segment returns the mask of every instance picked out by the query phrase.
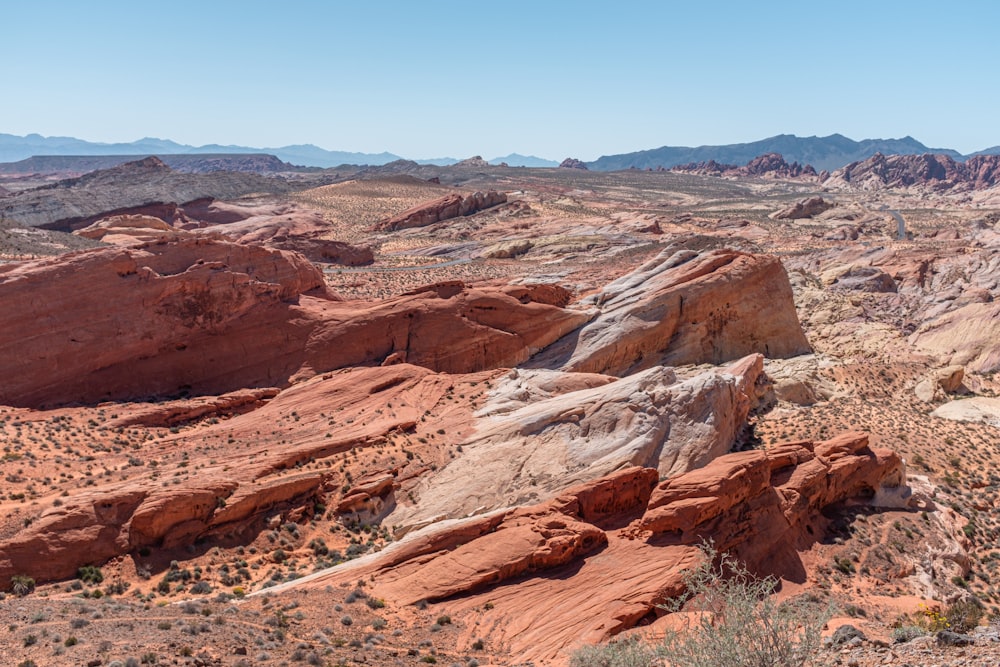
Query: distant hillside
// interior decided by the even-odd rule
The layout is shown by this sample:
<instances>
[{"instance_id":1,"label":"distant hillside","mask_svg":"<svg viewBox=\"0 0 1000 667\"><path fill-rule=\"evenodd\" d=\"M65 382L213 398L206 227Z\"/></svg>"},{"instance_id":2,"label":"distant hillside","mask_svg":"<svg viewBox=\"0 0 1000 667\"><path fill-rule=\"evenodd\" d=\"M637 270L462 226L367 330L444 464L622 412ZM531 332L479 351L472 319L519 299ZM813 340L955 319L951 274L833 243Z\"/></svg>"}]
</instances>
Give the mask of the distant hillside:
<instances>
[{"instance_id":1,"label":"distant hillside","mask_svg":"<svg viewBox=\"0 0 1000 667\"><path fill-rule=\"evenodd\" d=\"M304 186L285 181L282 177L225 171L202 174L183 173L173 170L154 156L32 189L0 198L0 218L19 225L70 231L86 225L104 213L139 212L125 210L148 206L163 208L207 198L231 199L253 193L282 194Z\"/></svg>"},{"instance_id":2,"label":"distant hillside","mask_svg":"<svg viewBox=\"0 0 1000 667\"><path fill-rule=\"evenodd\" d=\"M237 146L208 145L197 147L155 138L145 138L129 143L105 143L91 142L69 137L44 137L35 133L23 137L0 133L0 162L15 162L35 156L129 156L136 157L152 155L187 154L271 154L285 162L298 166L333 167L345 164L358 164L381 165L400 159L397 155L386 152L375 154L325 150L313 145L294 145L277 148L261 148Z\"/></svg>"},{"instance_id":3,"label":"distant hillside","mask_svg":"<svg viewBox=\"0 0 1000 667\"><path fill-rule=\"evenodd\" d=\"M490 165L498 165L505 162L508 166L515 167L548 168L554 168L559 166L559 162L538 157L531 155L524 155L513 153L506 156L496 158L489 160Z\"/></svg>"},{"instance_id":4,"label":"distant hillside","mask_svg":"<svg viewBox=\"0 0 1000 667\"><path fill-rule=\"evenodd\" d=\"M167 154L159 156L163 163L175 170L188 173L208 173L223 171L264 174L294 171L294 167L272 155L249 153L237 154ZM78 175L97 170L109 169L127 162L136 160L137 156L129 155L83 156L73 155L69 156L34 156L20 161L0 164L0 174L15 175L41 174L46 175Z\"/></svg>"},{"instance_id":5,"label":"distant hillside","mask_svg":"<svg viewBox=\"0 0 1000 667\"><path fill-rule=\"evenodd\" d=\"M686 147L665 147L631 153L601 157L587 165L591 170L610 171L634 168L642 169L669 168L678 165L712 161L725 164L745 164L761 154L778 153L788 161L812 165L818 170L832 171L851 163L864 160L876 153L906 155L929 153L944 154L961 160L963 155L953 150L928 147L911 137L899 139L870 139L855 141L837 133L826 137L798 137L794 135L781 135L749 143L714 146Z\"/></svg>"},{"instance_id":6,"label":"distant hillside","mask_svg":"<svg viewBox=\"0 0 1000 667\"><path fill-rule=\"evenodd\" d=\"M1000 155L1000 144L971 154L967 157L973 157L983 155Z\"/></svg>"}]
</instances>

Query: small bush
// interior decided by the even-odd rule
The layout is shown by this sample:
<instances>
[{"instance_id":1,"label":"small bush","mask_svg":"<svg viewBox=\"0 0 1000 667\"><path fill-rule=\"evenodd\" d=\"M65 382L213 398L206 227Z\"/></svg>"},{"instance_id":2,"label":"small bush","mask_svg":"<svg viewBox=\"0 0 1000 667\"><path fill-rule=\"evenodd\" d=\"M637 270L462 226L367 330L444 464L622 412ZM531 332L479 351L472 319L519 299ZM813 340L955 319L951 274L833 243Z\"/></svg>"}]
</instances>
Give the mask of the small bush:
<instances>
[{"instance_id":1,"label":"small bush","mask_svg":"<svg viewBox=\"0 0 1000 667\"><path fill-rule=\"evenodd\" d=\"M33 578L23 575L15 575L11 578L12 592L18 596L26 596L35 590L35 581Z\"/></svg>"},{"instance_id":2,"label":"small bush","mask_svg":"<svg viewBox=\"0 0 1000 667\"><path fill-rule=\"evenodd\" d=\"M830 615L829 609L815 611L813 607L788 602L779 604L772 598L777 582L772 578L757 578L740 563L726 553L717 558L714 549L705 545L703 564L690 573L686 580L688 593L664 608L669 612L684 610L696 612L683 630L669 630L659 646L652 646L635 637L601 646L583 647L572 655L571 667L636 667L657 664L657 657L666 657L672 667L713 667L719 665L746 667L765 665L769 667L803 667L812 663L821 645L821 631Z\"/></svg>"},{"instance_id":3,"label":"small bush","mask_svg":"<svg viewBox=\"0 0 1000 667\"><path fill-rule=\"evenodd\" d=\"M79 568L77 574L78 578L85 583L95 585L103 582L104 578L103 573L99 567L87 565Z\"/></svg>"},{"instance_id":4,"label":"small bush","mask_svg":"<svg viewBox=\"0 0 1000 667\"><path fill-rule=\"evenodd\" d=\"M583 647L574 653L571 659L571 667L646 667L656 663L656 650L636 637L631 637L618 641L613 641L604 645Z\"/></svg>"},{"instance_id":5,"label":"small bush","mask_svg":"<svg viewBox=\"0 0 1000 667\"><path fill-rule=\"evenodd\" d=\"M970 596L954 603L945 610L944 615L951 630L962 633L968 633L978 626L986 612L985 608L978 598Z\"/></svg>"},{"instance_id":6,"label":"small bush","mask_svg":"<svg viewBox=\"0 0 1000 667\"><path fill-rule=\"evenodd\" d=\"M924 629L913 625L907 625L893 629L891 636L893 643L905 643L917 637L924 636L927 634Z\"/></svg>"}]
</instances>

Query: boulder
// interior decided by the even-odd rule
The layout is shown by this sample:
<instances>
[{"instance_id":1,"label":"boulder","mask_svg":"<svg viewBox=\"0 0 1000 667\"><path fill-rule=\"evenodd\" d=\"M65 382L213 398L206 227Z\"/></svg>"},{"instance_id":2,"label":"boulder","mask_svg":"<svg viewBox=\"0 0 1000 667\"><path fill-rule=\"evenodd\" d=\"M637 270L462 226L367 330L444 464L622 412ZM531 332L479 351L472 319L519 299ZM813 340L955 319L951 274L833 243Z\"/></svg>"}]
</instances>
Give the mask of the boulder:
<instances>
[{"instance_id":1,"label":"boulder","mask_svg":"<svg viewBox=\"0 0 1000 667\"><path fill-rule=\"evenodd\" d=\"M822 279L824 283L831 286L835 289L873 293L897 293L897 285L891 276L881 269L871 266L864 266L852 265L845 268L838 268L824 273Z\"/></svg>"},{"instance_id":2,"label":"boulder","mask_svg":"<svg viewBox=\"0 0 1000 667\"><path fill-rule=\"evenodd\" d=\"M950 366L945 368L936 370L917 383L914 390L917 398L925 402L933 402L937 400L946 400L948 395L957 393L964 388L963 382L964 378L964 366Z\"/></svg>"},{"instance_id":3,"label":"boulder","mask_svg":"<svg viewBox=\"0 0 1000 667\"><path fill-rule=\"evenodd\" d=\"M784 220L805 219L814 217L834 207L834 203L828 202L821 197L811 197L800 201L790 207L781 210L775 213L771 216L775 219Z\"/></svg>"}]
</instances>

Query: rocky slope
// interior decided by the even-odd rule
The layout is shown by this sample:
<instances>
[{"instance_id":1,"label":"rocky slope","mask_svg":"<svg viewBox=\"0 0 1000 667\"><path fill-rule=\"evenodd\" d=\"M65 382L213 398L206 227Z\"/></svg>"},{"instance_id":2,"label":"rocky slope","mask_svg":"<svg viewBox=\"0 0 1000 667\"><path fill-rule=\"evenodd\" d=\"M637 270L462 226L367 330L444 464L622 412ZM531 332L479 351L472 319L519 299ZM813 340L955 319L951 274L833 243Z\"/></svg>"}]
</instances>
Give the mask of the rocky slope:
<instances>
[{"instance_id":1,"label":"rocky slope","mask_svg":"<svg viewBox=\"0 0 1000 667\"><path fill-rule=\"evenodd\" d=\"M929 152L947 154L957 158L962 157L955 151L930 149L911 137L904 137L900 139L870 139L855 141L838 134L825 137L798 137L794 135L779 135L755 142L717 146L677 147L664 146L660 148L619 155L604 156L588 164L591 169L606 171L634 168L644 169L661 167L668 168L680 164L713 160L720 163L743 164L758 156L769 153L778 153L795 162L814 165L817 169L834 170L852 162L864 160L876 153L906 155L917 155Z\"/></svg>"},{"instance_id":2,"label":"rocky slope","mask_svg":"<svg viewBox=\"0 0 1000 667\"><path fill-rule=\"evenodd\" d=\"M877 153L866 160L855 162L833 172L824 183L827 187L838 187L865 190L918 187L934 191L976 191L990 188L1000 182L1000 155L980 155L961 162L948 155L926 153L919 155L885 155Z\"/></svg>"},{"instance_id":3,"label":"rocky slope","mask_svg":"<svg viewBox=\"0 0 1000 667\"><path fill-rule=\"evenodd\" d=\"M656 606L683 591L683 571L699 559L699 543L710 535L722 549L731 549L753 563L779 575L800 566L794 550L814 541L814 528L823 523L821 510L841 500L874 494L884 487L898 489L905 498L903 465L898 456L886 450L871 450L864 434L847 434L822 443L796 442L770 449L721 456L700 469L657 483L658 472L647 468L626 468L602 478L567 489L541 504L488 514L431 527L356 565L336 569L292 586L320 587L362 579L369 581L369 594L404 603L452 600L441 607L465 615L488 600L490 604L477 621L500 634L495 638L511 658L546 662L566 660L566 652L582 643L605 640L663 611ZM526 608L533 609L530 620L523 616Z\"/></svg>"},{"instance_id":4,"label":"rocky slope","mask_svg":"<svg viewBox=\"0 0 1000 667\"><path fill-rule=\"evenodd\" d=\"M801 165L797 162L787 163L783 156L777 153L767 153L753 158L743 166L719 163L713 160L676 165L669 169L674 172L734 178L745 177L761 177L788 179L819 178L816 170L810 165Z\"/></svg>"},{"instance_id":5,"label":"rocky slope","mask_svg":"<svg viewBox=\"0 0 1000 667\"><path fill-rule=\"evenodd\" d=\"M566 297L558 288L529 286L487 290L469 289L457 282L432 286L410 295L376 304L339 303L326 289L321 273L298 254L218 241L198 239L81 252L49 260L0 266L0 304L16 318L0 335L0 363L7 381L0 392L0 402L10 405L55 404L186 393L218 393L242 387L286 385L298 378L337 368L404 360L445 371L462 372L519 363L582 323L586 316L560 308ZM83 293L73 289L82 279L90 287Z\"/></svg>"},{"instance_id":6,"label":"rocky slope","mask_svg":"<svg viewBox=\"0 0 1000 667\"><path fill-rule=\"evenodd\" d=\"M391 231L416 227L423 227L438 222L462 216L467 216L508 201L506 194L493 191L486 192L476 192L466 196L458 194L451 194L429 202L423 203L402 212L376 225L376 230Z\"/></svg>"},{"instance_id":7,"label":"rocky slope","mask_svg":"<svg viewBox=\"0 0 1000 667\"><path fill-rule=\"evenodd\" d=\"M176 172L157 158L150 157L39 188L24 191L3 199L0 205L0 215L12 222L27 226L39 226L62 231L72 231L96 221L95 217L128 212L132 209L154 205L177 205L208 197L230 199L253 193L280 193L293 191L297 187L281 179L243 173L219 172L208 174L191 174Z\"/></svg>"}]
</instances>

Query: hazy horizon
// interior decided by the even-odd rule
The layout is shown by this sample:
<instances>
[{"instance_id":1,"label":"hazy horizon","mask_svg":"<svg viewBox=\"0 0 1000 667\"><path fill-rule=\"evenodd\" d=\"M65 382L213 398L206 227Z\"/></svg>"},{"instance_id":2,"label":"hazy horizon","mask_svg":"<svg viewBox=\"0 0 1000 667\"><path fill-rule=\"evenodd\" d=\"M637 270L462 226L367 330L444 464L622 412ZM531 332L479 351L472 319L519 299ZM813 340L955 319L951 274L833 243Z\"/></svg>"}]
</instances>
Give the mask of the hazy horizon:
<instances>
[{"instance_id":1,"label":"hazy horizon","mask_svg":"<svg viewBox=\"0 0 1000 667\"><path fill-rule=\"evenodd\" d=\"M273 147L310 143L334 151L395 154L411 158L530 155L558 161L568 156L583 159L660 147L741 144L780 134L827 136L836 133L855 139L913 137L930 147L951 148L966 154L1000 144L1000 133L993 116L1000 94L991 84L992 32L1000 7L988 2L909 3L897 9L858 2L840 3L835 12L784 1L758 6L730 1L695 7L643 2L617 3L580 2L564 7L512 1L488 7L455 2L338 4L324 3L219 2L204 6L185 0L161 6L116 2L21 2L4 10L11 32L0 44L6 104L0 104L0 134L74 137L96 142L125 143L152 136L195 146L210 144Z\"/></svg>"}]
</instances>

